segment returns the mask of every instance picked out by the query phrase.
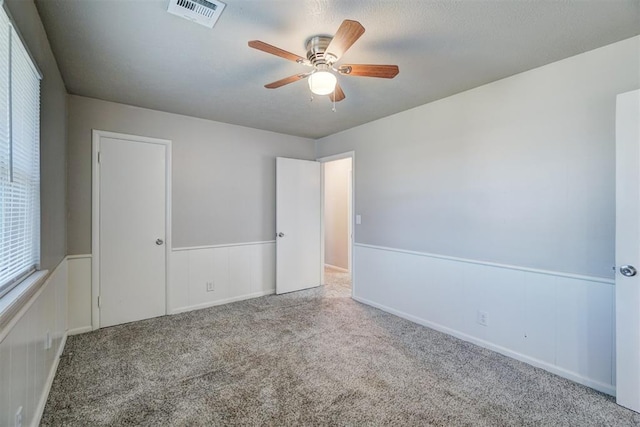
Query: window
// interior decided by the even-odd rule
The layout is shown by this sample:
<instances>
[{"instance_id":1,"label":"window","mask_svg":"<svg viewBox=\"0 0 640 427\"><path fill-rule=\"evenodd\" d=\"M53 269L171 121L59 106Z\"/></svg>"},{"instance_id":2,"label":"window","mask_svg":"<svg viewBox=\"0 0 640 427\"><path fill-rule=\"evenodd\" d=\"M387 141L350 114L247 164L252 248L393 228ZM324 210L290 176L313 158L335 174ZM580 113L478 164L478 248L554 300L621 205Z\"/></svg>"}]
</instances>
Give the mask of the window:
<instances>
[{"instance_id":1,"label":"window","mask_svg":"<svg viewBox=\"0 0 640 427\"><path fill-rule=\"evenodd\" d=\"M39 131L40 75L5 12L0 5L0 298L23 279L38 268L40 253L40 208L39 157Z\"/></svg>"}]
</instances>

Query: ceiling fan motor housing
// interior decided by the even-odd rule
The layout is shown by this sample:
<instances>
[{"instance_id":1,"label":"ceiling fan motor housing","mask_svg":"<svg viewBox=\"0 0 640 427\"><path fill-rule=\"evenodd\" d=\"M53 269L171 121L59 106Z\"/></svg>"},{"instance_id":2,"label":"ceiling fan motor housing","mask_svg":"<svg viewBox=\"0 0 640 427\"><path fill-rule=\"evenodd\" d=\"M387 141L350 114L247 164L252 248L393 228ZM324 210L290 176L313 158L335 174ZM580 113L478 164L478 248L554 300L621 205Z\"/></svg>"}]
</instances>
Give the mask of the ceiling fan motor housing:
<instances>
[{"instance_id":1,"label":"ceiling fan motor housing","mask_svg":"<svg viewBox=\"0 0 640 427\"><path fill-rule=\"evenodd\" d=\"M333 37L325 36L314 36L309 39L306 44L307 54L307 58L314 67L323 66L331 66L337 59L336 55L326 52L326 50Z\"/></svg>"}]
</instances>

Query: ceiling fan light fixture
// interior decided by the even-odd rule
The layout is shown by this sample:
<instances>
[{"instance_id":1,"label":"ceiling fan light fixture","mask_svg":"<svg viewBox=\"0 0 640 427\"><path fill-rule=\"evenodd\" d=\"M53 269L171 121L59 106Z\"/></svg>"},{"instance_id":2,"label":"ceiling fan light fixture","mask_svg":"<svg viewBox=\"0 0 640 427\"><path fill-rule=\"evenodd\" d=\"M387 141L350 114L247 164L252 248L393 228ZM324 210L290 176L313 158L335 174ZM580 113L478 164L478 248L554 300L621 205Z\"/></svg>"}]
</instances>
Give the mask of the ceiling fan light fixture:
<instances>
[{"instance_id":1,"label":"ceiling fan light fixture","mask_svg":"<svg viewBox=\"0 0 640 427\"><path fill-rule=\"evenodd\" d=\"M328 71L315 71L308 79L309 87L312 92L317 95L327 95L333 92L335 88L337 81L336 76L332 73Z\"/></svg>"}]
</instances>

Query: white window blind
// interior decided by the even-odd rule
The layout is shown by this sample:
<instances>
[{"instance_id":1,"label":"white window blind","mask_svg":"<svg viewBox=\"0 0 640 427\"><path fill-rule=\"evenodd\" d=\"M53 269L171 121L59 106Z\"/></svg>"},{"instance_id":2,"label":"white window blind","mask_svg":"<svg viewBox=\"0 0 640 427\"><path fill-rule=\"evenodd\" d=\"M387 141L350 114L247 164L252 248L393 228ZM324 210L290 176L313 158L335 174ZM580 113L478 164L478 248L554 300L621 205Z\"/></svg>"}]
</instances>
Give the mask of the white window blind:
<instances>
[{"instance_id":1,"label":"white window blind","mask_svg":"<svg viewBox=\"0 0 640 427\"><path fill-rule=\"evenodd\" d=\"M39 151L39 131L40 77L27 52L4 11L0 6L0 298L22 279L38 268L40 253L40 214Z\"/></svg>"}]
</instances>

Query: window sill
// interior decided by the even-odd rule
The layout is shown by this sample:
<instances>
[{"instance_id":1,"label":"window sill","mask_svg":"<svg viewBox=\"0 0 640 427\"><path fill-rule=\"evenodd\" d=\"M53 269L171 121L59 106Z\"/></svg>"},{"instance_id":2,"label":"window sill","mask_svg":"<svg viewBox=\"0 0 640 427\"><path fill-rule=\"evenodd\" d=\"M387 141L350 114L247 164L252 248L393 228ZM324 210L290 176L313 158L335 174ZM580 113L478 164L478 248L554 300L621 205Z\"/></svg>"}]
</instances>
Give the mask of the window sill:
<instances>
[{"instance_id":1,"label":"window sill","mask_svg":"<svg viewBox=\"0 0 640 427\"><path fill-rule=\"evenodd\" d=\"M30 275L14 288L0 299L0 341L2 341L21 316L21 311L26 310L30 304L29 304L32 299L44 284L48 276L48 270L37 271Z\"/></svg>"}]
</instances>

